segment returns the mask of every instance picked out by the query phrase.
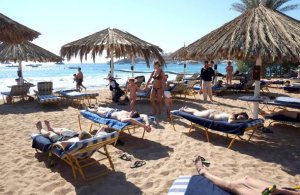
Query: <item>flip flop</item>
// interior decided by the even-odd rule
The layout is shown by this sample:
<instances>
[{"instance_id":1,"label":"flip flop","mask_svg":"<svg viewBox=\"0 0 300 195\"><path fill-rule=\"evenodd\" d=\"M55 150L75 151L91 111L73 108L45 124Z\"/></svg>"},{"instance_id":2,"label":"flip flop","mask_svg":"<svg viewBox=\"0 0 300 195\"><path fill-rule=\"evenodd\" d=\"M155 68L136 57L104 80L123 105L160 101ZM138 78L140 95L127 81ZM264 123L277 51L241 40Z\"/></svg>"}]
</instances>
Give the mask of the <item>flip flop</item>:
<instances>
[{"instance_id":1,"label":"flip flop","mask_svg":"<svg viewBox=\"0 0 300 195\"><path fill-rule=\"evenodd\" d=\"M204 157L200 156L197 157L198 159L199 157L203 165L205 165L207 167L211 166L210 165L210 161L206 160Z\"/></svg>"},{"instance_id":2,"label":"flip flop","mask_svg":"<svg viewBox=\"0 0 300 195\"><path fill-rule=\"evenodd\" d=\"M126 153L124 153L118 158L122 158L120 159L127 161L131 161L132 160L132 156Z\"/></svg>"},{"instance_id":3,"label":"flip flop","mask_svg":"<svg viewBox=\"0 0 300 195\"><path fill-rule=\"evenodd\" d=\"M134 162L130 167L131 168L137 168L142 166L146 164L146 162L142 160L138 160Z\"/></svg>"}]
</instances>

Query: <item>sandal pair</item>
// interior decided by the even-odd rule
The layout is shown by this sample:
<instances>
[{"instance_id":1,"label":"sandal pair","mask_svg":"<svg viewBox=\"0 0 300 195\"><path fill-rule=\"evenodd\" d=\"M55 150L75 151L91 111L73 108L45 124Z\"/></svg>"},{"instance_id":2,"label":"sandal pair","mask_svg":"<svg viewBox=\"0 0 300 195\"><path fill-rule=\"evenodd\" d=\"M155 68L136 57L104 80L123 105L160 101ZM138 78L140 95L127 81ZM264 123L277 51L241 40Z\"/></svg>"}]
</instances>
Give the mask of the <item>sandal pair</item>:
<instances>
[{"instance_id":1,"label":"sandal pair","mask_svg":"<svg viewBox=\"0 0 300 195\"><path fill-rule=\"evenodd\" d=\"M138 160L134 162L130 167L131 168L137 168L142 166L146 164L147 163L143 160Z\"/></svg>"},{"instance_id":2,"label":"sandal pair","mask_svg":"<svg viewBox=\"0 0 300 195\"><path fill-rule=\"evenodd\" d=\"M119 158L121 158L123 160L127 161L131 161L133 158L133 156L132 156L127 153L123 153Z\"/></svg>"}]
</instances>

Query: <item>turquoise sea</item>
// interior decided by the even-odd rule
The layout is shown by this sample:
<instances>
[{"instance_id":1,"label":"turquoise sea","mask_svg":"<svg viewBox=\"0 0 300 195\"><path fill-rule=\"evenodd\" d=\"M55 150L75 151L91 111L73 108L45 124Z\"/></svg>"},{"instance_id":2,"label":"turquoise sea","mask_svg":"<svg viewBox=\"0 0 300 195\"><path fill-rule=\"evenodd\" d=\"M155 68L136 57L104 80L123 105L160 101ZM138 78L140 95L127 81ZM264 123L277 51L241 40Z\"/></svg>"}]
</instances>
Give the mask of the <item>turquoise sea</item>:
<instances>
[{"instance_id":1,"label":"turquoise sea","mask_svg":"<svg viewBox=\"0 0 300 195\"><path fill-rule=\"evenodd\" d=\"M108 82L105 78L107 77L109 70L109 65L105 63L93 63L71 64L63 64L45 63L40 66L36 67L26 66L26 64L23 64L23 76L25 80L36 85L39 81L52 81L53 83L54 90L67 89L74 88L76 83L73 83L73 74L77 73L77 67L81 67L82 71L84 75L84 80L83 84L87 87L88 90L92 90L106 88ZM0 92L9 91L8 85L9 86L16 84L15 80L17 77L17 67L7 67L6 68L7 64L0 64ZM115 77L119 77L122 79L116 80L121 84L125 84L127 79L131 76L130 64L115 64ZM183 73L185 67L181 64L167 64L164 70L169 76L170 80L174 79L178 73ZM135 76L144 75L148 79L153 69L152 65L148 68L146 64L142 63L137 63L139 64L135 64ZM190 75L194 73L199 72L203 65L204 64L187 64L186 69L186 73ZM223 73L224 75L226 65L225 63L219 63L218 66L218 72ZM236 71L236 67L234 64L234 68Z\"/></svg>"}]
</instances>

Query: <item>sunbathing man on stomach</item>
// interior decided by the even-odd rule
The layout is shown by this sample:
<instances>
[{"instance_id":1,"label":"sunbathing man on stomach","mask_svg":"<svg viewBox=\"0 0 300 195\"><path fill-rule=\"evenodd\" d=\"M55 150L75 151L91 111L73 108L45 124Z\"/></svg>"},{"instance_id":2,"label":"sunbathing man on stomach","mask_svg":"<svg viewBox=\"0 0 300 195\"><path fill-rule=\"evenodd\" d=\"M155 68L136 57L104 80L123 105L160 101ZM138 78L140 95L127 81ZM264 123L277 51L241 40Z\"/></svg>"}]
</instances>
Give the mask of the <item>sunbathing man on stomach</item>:
<instances>
[{"instance_id":1,"label":"sunbathing man on stomach","mask_svg":"<svg viewBox=\"0 0 300 195\"><path fill-rule=\"evenodd\" d=\"M151 130L151 126L149 125L149 121L148 116L144 114L140 114L136 112L129 112L124 110L120 110L106 107L100 107L90 108L88 107L87 109L88 111L96 113L101 116L118 120L122 122L131 122L131 123L142 127L148 132L152 131ZM145 123L140 122L135 118L140 118L138 117L142 118Z\"/></svg>"},{"instance_id":2,"label":"sunbathing man on stomach","mask_svg":"<svg viewBox=\"0 0 300 195\"><path fill-rule=\"evenodd\" d=\"M226 121L229 123L233 123L244 122L248 121L249 117L245 112L235 114L231 114L225 113L224 112L220 113L214 110L209 110L199 111L199 110L187 107L183 107L178 110L191 114L192 114L199 117L216 121Z\"/></svg>"}]
</instances>

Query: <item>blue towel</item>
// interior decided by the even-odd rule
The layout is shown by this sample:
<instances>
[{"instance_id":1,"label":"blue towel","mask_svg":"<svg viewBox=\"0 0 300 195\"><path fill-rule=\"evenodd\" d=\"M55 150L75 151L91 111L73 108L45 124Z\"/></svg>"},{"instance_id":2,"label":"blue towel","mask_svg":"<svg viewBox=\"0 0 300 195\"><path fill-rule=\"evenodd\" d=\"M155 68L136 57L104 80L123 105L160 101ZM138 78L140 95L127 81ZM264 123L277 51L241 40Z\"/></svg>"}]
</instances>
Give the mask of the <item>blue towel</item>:
<instances>
[{"instance_id":1,"label":"blue towel","mask_svg":"<svg viewBox=\"0 0 300 195\"><path fill-rule=\"evenodd\" d=\"M298 86L286 86L285 85L284 90L291 92L300 92L300 87Z\"/></svg>"},{"instance_id":2,"label":"blue towel","mask_svg":"<svg viewBox=\"0 0 300 195\"><path fill-rule=\"evenodd\" d=\"M205 177L198 175L196 175L191 177L190 181L186 190L185 195L229 195L231 194L227 192L217 186L211 181L209 180Z\"/></svg>"},{"instance_id":3,"label":"blue towel","mask_svg":"<svg viewBox=\"0 0 300 195\"><path fill-rule=\"evenodd\" d=\"M80 113L82 116L92 121L97 123L104 124L110 127L121 131L123 128L132 124L129 122L122 122L115 119L110 118L106 118L99 115L95 113L89 111L83 110ZM142 122L144 121L140 118L135 118L139 121Z\"/></svg>"},{"instance_id":4,"label":"blue towel","mask_svg":"<svg viewBox=\"0 0 300 195\"><path fill-rule=\"evenodd\" d=\"M41 135L36 135L33 139L32 144L32 148L36 148L37 149L44 152L48 152L50 150L52 143L49 138L45 137Z\"/></svg>"},{"instance_id":5,"label":"blue towel","mask_svg":"<svg viewBox=\"0 0 300 195\"><path fill-rule=\"evenodd\" d=\"M243 135L245 130L247 127L247 123L229 123L226 121L215 121L203 118L198 117L188 113L181 111L173 111L172 114L175 115L180 116L188 120L201 126L206 127L210 129L230 134Z\"/></svg>"}]
</instances>

